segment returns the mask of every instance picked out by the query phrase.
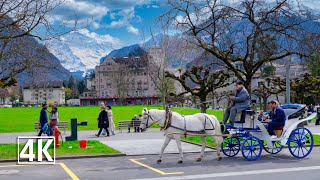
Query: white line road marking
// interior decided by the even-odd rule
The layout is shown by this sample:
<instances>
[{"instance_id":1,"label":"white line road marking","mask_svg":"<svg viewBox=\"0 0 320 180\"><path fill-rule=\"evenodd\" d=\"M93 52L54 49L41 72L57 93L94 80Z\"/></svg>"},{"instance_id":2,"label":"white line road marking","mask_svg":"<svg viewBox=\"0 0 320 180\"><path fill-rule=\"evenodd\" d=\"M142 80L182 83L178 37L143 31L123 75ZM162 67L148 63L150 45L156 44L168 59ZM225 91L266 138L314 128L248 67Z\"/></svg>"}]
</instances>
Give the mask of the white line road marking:
<instances>
[{"instance_id":1,"label":"white line road marking","mask_svg":"<svg viewBox=\"0 0 320 180\"><path fill-rule=\"evenodd\" d=\"M177 176L160 178L156 178L142 179L145 180L177 180L196 179L208 178L223 177L234 176L253 175L263 174L274 173L288 172L301 171L316 170L320 170L320 166L312 166L308 167L304 167L288 168L275 169L257 170L248 171L232 172L219 173L205 174L193 175Z\"/></svg>"}]
</instances>

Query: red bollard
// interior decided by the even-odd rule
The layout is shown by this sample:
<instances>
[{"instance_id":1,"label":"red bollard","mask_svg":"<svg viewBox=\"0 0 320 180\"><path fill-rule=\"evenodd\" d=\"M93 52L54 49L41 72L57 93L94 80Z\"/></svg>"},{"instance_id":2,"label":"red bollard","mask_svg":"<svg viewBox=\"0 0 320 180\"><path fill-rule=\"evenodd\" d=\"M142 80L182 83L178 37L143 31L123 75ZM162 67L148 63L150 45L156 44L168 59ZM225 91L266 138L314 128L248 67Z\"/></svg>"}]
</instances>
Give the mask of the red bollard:
<instances>
[{"instance_id":1,"label":"red bollard","mask_svg":"<svg viewBox=\"0 0 320 180\"><path fill-rule=\"evenodd\" d=\"M55 143L55 147L58 148L60 147L59 140L59 133L60 133L57 127L55 125L54 129Z\"/></svg>"}]
</instances>

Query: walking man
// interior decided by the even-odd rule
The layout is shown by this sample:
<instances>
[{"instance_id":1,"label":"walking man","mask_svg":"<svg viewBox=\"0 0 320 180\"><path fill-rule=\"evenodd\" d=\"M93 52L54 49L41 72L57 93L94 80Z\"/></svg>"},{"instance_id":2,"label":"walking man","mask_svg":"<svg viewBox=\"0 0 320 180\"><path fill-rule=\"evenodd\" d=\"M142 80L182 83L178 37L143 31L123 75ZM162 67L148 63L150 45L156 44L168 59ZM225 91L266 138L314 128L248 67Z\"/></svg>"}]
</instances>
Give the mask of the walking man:
<instances>
[{"instance_id":1,"label":"walking man","mask_svg":"<svg viewBox=\"0 0 320 180\"><path fill-rule=\"evenodd\" d=\"M48 119L46 111L48 107L49 106L45 103L42 104L42 109L40 113L40 117L39 120L41 127L39 128L41 128L39 133L38 136L41 136L43 132L43 130L42 130L45 125L46 124L48 123Z\"/></svg>"}]
</instances>

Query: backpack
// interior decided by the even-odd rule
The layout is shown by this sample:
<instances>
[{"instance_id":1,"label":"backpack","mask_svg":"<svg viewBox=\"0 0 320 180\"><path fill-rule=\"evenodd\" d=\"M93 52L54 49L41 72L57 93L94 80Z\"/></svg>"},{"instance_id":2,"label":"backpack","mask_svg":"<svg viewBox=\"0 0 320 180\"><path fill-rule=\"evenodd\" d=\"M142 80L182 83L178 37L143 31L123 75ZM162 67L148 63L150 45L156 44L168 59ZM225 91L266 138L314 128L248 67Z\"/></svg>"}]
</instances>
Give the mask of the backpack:
<instances>
[{"instance_id":1,"label":"backpack","mask_svg":"<svg viewBox=\"0 0 320 180\"><path fill-rule=\"evenodd\" d=\"M42 129L43 133L48 135L49 136L53 136L53 129L51 125L47 123L42 127Z\"/></svg>"}]
</instances>

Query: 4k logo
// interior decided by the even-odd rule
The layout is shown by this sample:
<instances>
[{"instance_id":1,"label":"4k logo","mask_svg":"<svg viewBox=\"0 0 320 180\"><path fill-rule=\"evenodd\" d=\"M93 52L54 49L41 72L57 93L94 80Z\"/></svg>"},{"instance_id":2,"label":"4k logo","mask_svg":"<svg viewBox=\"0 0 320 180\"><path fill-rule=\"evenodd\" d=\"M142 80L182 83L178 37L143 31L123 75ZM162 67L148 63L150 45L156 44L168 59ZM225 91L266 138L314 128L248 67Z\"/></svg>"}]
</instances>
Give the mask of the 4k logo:
<instances>
[{"instance_id":1,"label":"4k logo","mask_svg":"<svg viewBox=\"0 0 320 180\"><path fill-rule=\"evenodd\" d=\"M55 164L55 141L54 137L43 137L33 136L31 137L18 137L18 164ZM20 147L20 142L24 140L27 140L25 145L21 148ZM34 147L35 143L37 144L37 148L35 150ZM53 149L49 149L50 145L52 145ZM36 151L36 154L33 152ZM21 151L19 150L22 149Z\"/></svg>"}]
</instances>

